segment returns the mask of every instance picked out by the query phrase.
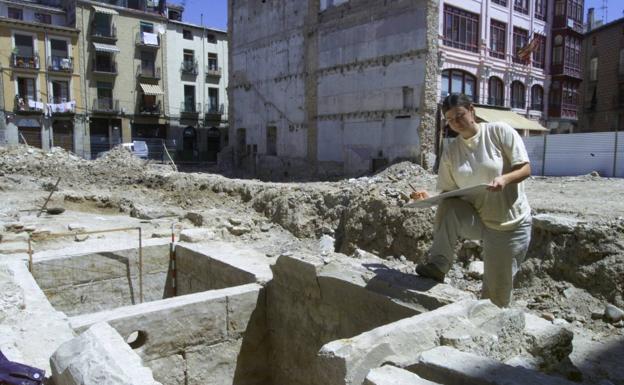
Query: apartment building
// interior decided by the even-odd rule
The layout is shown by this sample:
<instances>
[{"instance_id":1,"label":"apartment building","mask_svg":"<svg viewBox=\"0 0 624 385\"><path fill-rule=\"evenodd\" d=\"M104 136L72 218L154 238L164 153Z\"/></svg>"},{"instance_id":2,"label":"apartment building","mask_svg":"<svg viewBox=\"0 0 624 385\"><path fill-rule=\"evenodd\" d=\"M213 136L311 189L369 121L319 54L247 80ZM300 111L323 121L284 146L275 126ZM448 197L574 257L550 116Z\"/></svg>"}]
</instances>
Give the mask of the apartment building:
<instances>
[{"instance_id":1,"label":"apartment building","mask_svg":"<svg viewBox=\"0 0 624 385\"><path fill-rule=\"evenodd\" d=\"M617 19L607 24L595 26L592 8L588 15L588 30L584 35L582 47L583 57L582 55L584 79L581 89L581 104L579 121L580 131L624 131L624 18Z\"/></svg>"},{"instance_id":2,"label":"apartment building","mask_svg":"<svg viewBox=\"0 0 624 385\"><path fill-rule=\"evenodd\" d=\"M378 169L391 162L410 159L426 165L434 143L435 113L437 104L436 83L439 74L437 56L438 2L423 0L374 1L370 0L310 0L294 3L288 0L265 2L249 0L229 0L230 68L230 141L233 163L267 180L295 177L324 177L336 175L358 175Z\"/></svg>"},{"instance_id":3,"label":"apartment building","mask_svg":"<svg viewBox=\"0 0 624 385\"><path fill-rule=\"evenodd\" d=\"M146 140L151 152L160 153L167 136L168 122L165 115L166 108L164 95L165 59L165 45L166 19L163 15L164 6L151 1L139 0L97 1L64 1L70 20L81 32L79 46L82 58L81 72L83 76L84 102L89 117L90 149L92 157L120 143L137 139Z\"/></svg>"},{"instance_id":4,"label":"apartment building","mask_svg":"<svg viewBox=\"0 0 624 385\"><path fill-rule=\"evenodd\" d=\"M182 161L195 162L216 162L218 154L228 141L227 116L228 49L227 32L182 22L183 7L178 6L168 6L167 43L167 67L168 71L167 88L168 109L167 114L170 118L170 128L169 139L177 142L178 156Z\"/></svg>"},{"instance_id":5,"label":"apartment building","mask_svg":"<svg viewBox=\"0 0 624 385\"><path fill-rule=\"evenodd\" d=\"M79 29L67 27L66 15L59 1L48 0L41 1L0 1L0 65L2 73L0 79L2 112L0 110L0 142L12 144L25 142L32 146L48 149L52 146L59 146L83 156L89 156L89 140L85 126L85 110L80 72L80 58L78 46Z\"/></svg>"},{"instance_id":6,"label":"apartment building","mask_svg":"<svg viewBox=\"0 0 624 385\"><path fill-rule=\"evenodd\" d=\"M484 121L497 120L506 120L525 135L545 132L548 119L548 108L545 97L549 88L548 64L550 59L548 38L551 28L549 17L549 0L486 0L480 1L444 0L440 5L439 45L441 53L439 59L441 71L439 87L441 99L450 93L465 93L477 103L477 117ZM532 40L532 52L526 53L526 48Z\"/></svg>"}]
</instances>

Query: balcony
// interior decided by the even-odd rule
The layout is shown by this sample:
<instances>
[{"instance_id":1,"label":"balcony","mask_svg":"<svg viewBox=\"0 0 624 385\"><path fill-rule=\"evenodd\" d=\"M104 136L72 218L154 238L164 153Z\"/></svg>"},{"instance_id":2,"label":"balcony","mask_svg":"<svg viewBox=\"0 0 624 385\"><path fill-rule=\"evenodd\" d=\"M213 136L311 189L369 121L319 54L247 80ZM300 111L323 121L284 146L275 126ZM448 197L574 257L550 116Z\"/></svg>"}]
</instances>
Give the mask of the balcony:
<instances>
[{"instance_id":1,"label":"balcony","mask_svg":"<svg viewBox=\"0 0 624 385\"><path fill-rule=\"evenodd\" d=\"M489 97L488 100L488 105L504 107L504 99L502 98Z\"/></svg>"},{"instance_id":2,"label":"balcony","mask_svg":"<svg viewBox=\"0 0 624 385\"><path fill-rule=\"evenodd\" d=\"M160 39L160 35L156 33L137 32L135 39L136 46L144 48L150 48L159 49L161 41Z\"/></svg>"},{"instance_id":3,"label":"balcony","mask_svg":"<svg viewBox=\"0 0 624 385\"><path fill-rule=\"evenodd\" d=\"M14 102L14 112L17 114L43 114L45 108L44 104L33 99L27 96L16 95Z\"/></svg>"},{"instance_id":4,"label":"balcony","mask_svg":"<svg viewBox=\"0 0 624 385\"><path fill-rule=\"evenodd\" d=\"M99 62L94 60L92 66L92 72L95 74L112 76L116 76L118 74L116 64L115 62Z\"/></svg>"},{"instance_id":5,"label":"balcony","mask_svg":"<svg viewBox=\"0 0 624 385\"><path fill-rule=\"evenodd\" d=\"M206 70L206 74L208 77L212 77L219 78L222 76L222 68L220 67L212 66L208 66Z\"/></svg>"},{"instance_id":6,"label":"balcony","mask_svg":"<svg viewBox=\"0 0 624 385\"><path fill-rule=\"evenodd\" d=\"M38 70L40 67L39 60L39 56L36 54L29 56L21 55L13 53L11 56L11 67L15 69Z\"/></svg>"},{"instance_id":7,"label":"balcony","mask_svg":"<svg viewBox=\"0 0 624 385\"><path fill-rule=\"evenodd\" d=\"M54 56L48 57L48 71L50 72L69 73L73 73L73 58Z\"/></svg>"},{"instance_id":8,"label":"balcony","mask_svg":"<svg viewBox=\"0 0 624 385\"><path fill-rule=\"evenodd\" d=\"M530 110L539 111L543 111L544 105L541 103L531 103L530 106Z\"/></svg>"},{"instance_id":9,"label":"balcony","mask_svg":"<svg viewBox=\"0 0 624 385\"><path fill-rule=\"evenodd\" d=\"M526 107L526 102L523 100L517 100L511 99L511 108L516 109L525 109Z\"/></svg>"},{"instance_id":10,"label":"balcony","mask_svg":"<svg viewBox=\"0 0 624 385\"><path fill-rule=\"evenodd\" d=\"M158 100L154 103L150 103L146 101L140 101L137 107L138 111L138 114L142 115L151 116L157 116L161 115L161 102L162 101Z\"/></svg>"},{"instance_id":11,"label":"balcony","mask_svg":"<svg viewBox=\"0 0 624 385\"><path fill-rule=\"evenodd\" d=\"M136 75L139 80L152 80L156 81L161 79L161 69L160 67L148 68L143 68L142 65L138 65L137 68Z\"/></svg>"},{"instance_id":12,"label":"balcony","mask_svg":"<svg viewBox=\"0 0 624 385\"><path fill-rule=\"evenodd\" d=\"M224 112L224 104L219 104L221 105L208 103L207 105L206 103L205 114L205 119L208 121L221 121L221 118Z\"/></svg>"},{"instance_id":13,"label":"balcony","mask_svg":"<svg viewBox=\"0 0 624 385\"><path fill-rule=\"evenodd\" d=\"M191 61L189 60L184 60L182 63L180 72L181 71L182 75L196 76L198 73L198 64L196 60Z\"/></svg>"},{"instance_id":14,"label":"balcony","mask_svg":"<svg viewBox=\"0 0 624 385\"><path fill-rule=\"evenodd\" d=\"M116 25L112 24L106 27L98 27L98 25L94 23L91 28L91 37L93 40L97 40L105 42L117 42L117 32Z\"/></svg>"},{"instance_id":15,"label":"balcony","mask_svg":"<svg viewBox=\"0 0 624 385\"><path fill-rule=\"evenodd\" d=\"M188 102L182 102L181 105L180 110L180 114L181 118L188 118L197 119L198 116L201 108L201 104L200 103Z\"/></svg>"},{"instance_id":16,"label":"balcony","mask_svg":"<svg viewBox=\"0 0 624 385\"><path fill-rule=\"evenodd\" d=\"M48 102L48 107L51 113L56 116L71 115L75 114L76 110L76 102L72 100L68 100L65 98L61 98L57 97L55 98L51 98L49 104Z\"/></svg>"},{"instance_id":17,"label":"balcony","mask_svg":"<svg viewBox=\"0 0 624 385\"><path fill-rule=\"evenodd\" d=\"M119 100L106 97L99 98L95 98L93 101L93 106L92 110L94 113L105 114L118 114L120 110L119 107Z\"/></svg>"}]
</instances>

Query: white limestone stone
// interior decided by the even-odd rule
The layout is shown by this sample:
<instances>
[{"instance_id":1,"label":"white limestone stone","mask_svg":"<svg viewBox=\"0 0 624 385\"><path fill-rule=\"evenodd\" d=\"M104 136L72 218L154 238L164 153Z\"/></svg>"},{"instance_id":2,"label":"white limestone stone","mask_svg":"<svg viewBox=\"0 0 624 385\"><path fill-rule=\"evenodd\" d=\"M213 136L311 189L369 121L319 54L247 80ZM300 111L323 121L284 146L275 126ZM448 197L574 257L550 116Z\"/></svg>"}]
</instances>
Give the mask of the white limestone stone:
<instances>
[{"instance_id":1,"label":"white limestone stone","mask_svg":"<svg viewBox=\"0 0 624 385\"><path fill-rule=\"evenodd\" d=\"M436 385L436 383L423 379L417 375L408 371L389 365L387 365L380 368L372 369L367 376L364 385Z\"/></svg>"},{"instance_id":2,"label":"white limestone stone","mask_svg":"<svg viewBox=\"0 0 624 385\"><path fill-rule=\"evenodd\" d=\"M94 325L81 335L65 343L55 352L50 361L54 380L56 385L160 385L154 380L151 370L145 367L141 359L112 327L103 322Z\"/></svg>"}]
</instances>

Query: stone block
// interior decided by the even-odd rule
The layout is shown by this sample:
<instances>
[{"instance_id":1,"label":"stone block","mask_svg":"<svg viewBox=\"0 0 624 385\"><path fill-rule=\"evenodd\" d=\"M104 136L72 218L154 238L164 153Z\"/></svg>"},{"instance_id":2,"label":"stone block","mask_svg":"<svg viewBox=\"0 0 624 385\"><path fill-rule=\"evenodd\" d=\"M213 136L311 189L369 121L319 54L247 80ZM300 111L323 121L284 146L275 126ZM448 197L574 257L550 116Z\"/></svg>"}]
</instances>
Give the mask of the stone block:
<instances>
[{"instance_id":1,"label":"stone block","mask_svg":"<svg viewBox=\"0 0 624 385\"><path fill-rule=\"evenodd\" d=\"M191 350L186 353L187 373L187 385L203 385L207 384L216 385L230 385L234 383L234 379L237 369L237 358L241 348L242 340L234 340L208 346L202 346L196 349Z\"/></svg>"},{"instance_id":2,"label":"stone block","mask_svg":"<svg viewBox=\"0 0 624 385\"><path fill-rule=\"evenodd\" d=\"M260 288L255 289L257 290L246 291L239 294L235 294L227 297L227 324L228 336L231 338L238 338L245 332L254 312L256 311L262 311L265 309L258 309L258 306L264 307L264 302L258 303L265 298L260 296Z\"/></svg>"},{"instance_id":3,"label":"stone block","mask_svg":"<svg viewBox=\"0 0 624 385\"><path fill-rule=\"evenodd\" d=\"M165 357L145 362L146 365L152 370L154 378L161 383L167 385L186 385L186 374L187 370L186 363L182 355L176 354Z\"/></svg>"},{"instance_id":4,"label":"stone block","mask_svg":"<svg viewBox=\"0 0 624 385\"><path fill-rule=\"evenodd\" d=\"M534 228L543 230L549 232L558 234L563 233L573 233L578 225L585 223L577 219L559 216L557 216L550 214L539 214L534 216L533 217L533 224Z\"/></svg>"},{"instance_id":5,"label":"stone block","mask_svg":"<svg viewBox=\"0 0 624 385\"><path fill-rule=\"evenodd\" d=\"M561 326L552 324L551 322L531 314L526 313L525 316L525 326L524 333L528 351L539 360L540 366L545 367L552 367L557 365L564 359L568 357L573 350L573 342L574 334L567 329Z\"/></svg>"},{"instance_id":6,"label":"stone block","mask_svg":"<svg viewBox=\"0 0 624 385\"><path fill-rule=\"evenodd\" d=\"M192 229L186 229L180 232L180 241L185 242L194 243L198 243L207 241L214 240L215 234L212 229L202 228L196 228Z\"/></svg>"},{"instance_id":7,"label":"stone block","mask_svg":"<svg viewBox=\"0 0 624 385\"><path fill-rule=\"evenodd\" d=\"M530 384L553 385L571 385L575 383L560 378L549 376L542 373L521 367L513 367L489 358L478 356L474 354L462 352L449 347L438 347L422 353L417 364L410 369L422 377L432 381L436 381L448 385L521 385Z\"/></svg>"},{"instance_id":8,"label":"stone block","mask_svg":"<svg viewBox=\"0 0 624 385\"><path fill-rule=\"evenodd\" d=\"M53 379L56 385L156 385L161 384L154 380L151 370L143 366L141 359L112 327L105 323L98 323L91 327L81 335L63 344L53 355L50 360L52 369Z\"/></svg>"},{"instance_id":9,"label":"stone block","mask_svg":"<svg viewBox=\"0 0 624 385\"><path fill-rule=\"evenodd\" d=\"M369 372L363 385L438 385L436 383L426 380L413 373L403 369L388 365L379 368L373 369Z\"/></svg>"}]
</instances>

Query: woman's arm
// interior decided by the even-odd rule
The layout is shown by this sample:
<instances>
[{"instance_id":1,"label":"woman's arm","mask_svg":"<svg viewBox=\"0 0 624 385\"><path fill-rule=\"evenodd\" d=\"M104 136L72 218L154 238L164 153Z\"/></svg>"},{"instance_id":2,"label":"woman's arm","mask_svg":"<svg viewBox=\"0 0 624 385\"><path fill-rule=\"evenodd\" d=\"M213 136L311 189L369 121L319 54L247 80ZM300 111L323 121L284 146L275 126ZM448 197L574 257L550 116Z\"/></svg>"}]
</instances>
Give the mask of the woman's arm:
<instances>
[{"instance_id":1,"label":"woman's arm","mask_svg":"<svg viewBox=\"0 0 624 385\"><path fill-rule=\"evenodd\" d=\"M507 173L497 177L489 184L488 189L490 191L502 191L506 185L514 183L520 183L531 175L531 169L529 163L525 163L514 166L511 171Z\"/></svg>"}]
</instances>

